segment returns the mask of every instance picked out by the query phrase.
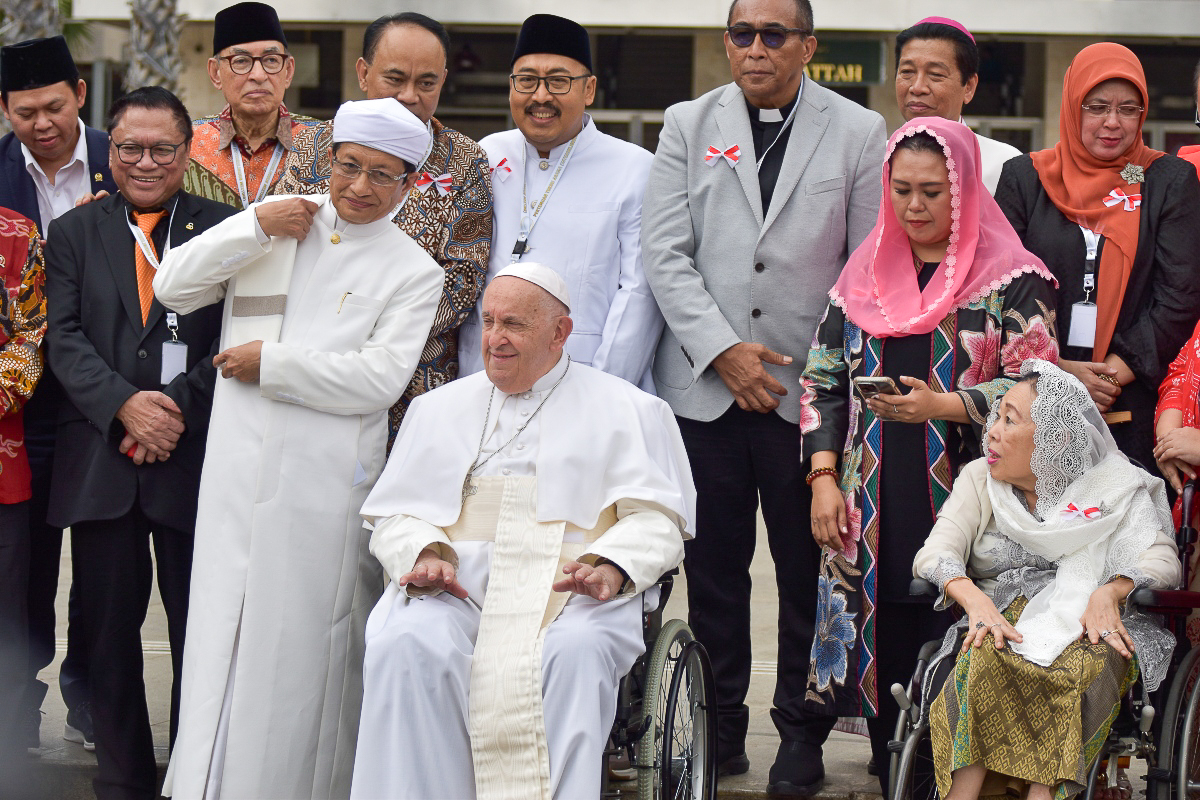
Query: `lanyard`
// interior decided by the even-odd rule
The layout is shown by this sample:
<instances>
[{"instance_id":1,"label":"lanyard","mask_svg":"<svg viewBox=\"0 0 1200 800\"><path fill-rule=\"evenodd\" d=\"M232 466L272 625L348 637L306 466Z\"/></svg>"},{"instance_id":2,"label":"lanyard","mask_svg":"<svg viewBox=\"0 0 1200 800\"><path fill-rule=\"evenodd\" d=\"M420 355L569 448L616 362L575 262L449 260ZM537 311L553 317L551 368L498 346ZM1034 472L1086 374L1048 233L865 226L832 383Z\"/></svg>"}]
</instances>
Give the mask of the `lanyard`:
<instances>
[{"instance_id":1,"label":"lanyard","mask_svg":"<svg viewBox=\"0 0 1200 800\"><path fill-rule=\"evenodd\" d=\"M166 316L167 326L171 334L173 342L179 342L177 332L179 328L178 321L178 313L171 311L167 311Z\"/></svg>"},{"instance_id":2,"label":"lanyard","mask_svg":"<svg viewBox=\"0 0 1200 800\"><path fill-rule=\"evenodd\" d=\"M1083 302L1090 302L1090 295L1095 288L1095 277L1096 261L1100 238L1099 234L1081 225L1086 247L1086 258L1084 270L1083 286L1085 290L1085 297Z\"/></svg>"},{"instance_id":3,"label":"lanyard","mask_svg":"<svg viewBox=\"0 0 1200 800\"><path fill-rule=\"evenodd\" d=\"M139 248L148 262L156 271L159 267L160 261L156 255L154 247L140 228L131 221L130 215L126 212L126 222ZM171 246L170 239L170 233L177 204L176 202L169 215L167 235L163 250L163 258L165 258Z\"/></svg>"},{"instance_id":4,"label":"lanyard","mask_svg":"<svg viewBox=\"0 0 1200 800\"><path fill-rule=\"evenodd\" d=\"M579 135L578 133L569 143L540 201L530 210L527 197L527 183L526 163L528 144L522 142L522 220L521 231L512 251L509 263L517 263L528 249L527 242L538 220L567 165Z\"/></svg>"},{"instance_id":5,"label":"lanyard","mask_svg":"<svg viewBox=\"0 0 1200 800\"><path fill-rule=\"evenodd\" d=\"M244 168L239 146L235 140L230 146L238 192L244 208L249 208L250 202ZM267 194L272 184L272 179L285 151L283 145L277 141L270 162L264 175L254 202L261 202Z\"/></svg>"},{"instance_id":6,"label":"lanyard","mask_svg":"<svg viewBox=\"0 0 1200 800\"><path fill-rule=\"evenodd\" d=\"M789 128L793 121L799 106L800 98L798 94L793 106L785 120L779 132L756 162L756 170L760 171L766 157L775 145Z\"/></svg>"}]
</instances>

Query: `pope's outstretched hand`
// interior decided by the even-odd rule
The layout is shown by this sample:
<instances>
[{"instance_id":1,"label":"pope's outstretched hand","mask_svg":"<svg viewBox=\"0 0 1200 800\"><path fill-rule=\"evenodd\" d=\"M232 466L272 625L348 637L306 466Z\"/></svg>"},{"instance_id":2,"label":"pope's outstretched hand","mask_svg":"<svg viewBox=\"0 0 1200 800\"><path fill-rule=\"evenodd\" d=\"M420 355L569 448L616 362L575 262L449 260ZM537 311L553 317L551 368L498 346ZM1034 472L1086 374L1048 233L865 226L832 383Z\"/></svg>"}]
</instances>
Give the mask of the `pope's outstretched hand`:
<instances>
[{"instance_id":1,"label":"pope's outstretched hand","mask_svg":"<svg viewBox=\"0 0 1200 800\"><path fill-rule=\"evenodd\" d=\"M620 571L611 564L601 564L594 567L578 562L571 561L563 567L563 572L569 576L553 584L553 590L559 592L568 591L589 596L601 602L607 601L618 594L625 580Z\"/></svg>"},{"instance_id":2,"label":"pope's outstretched hand","mask_svg":"<svg viewBox=\"0 0 1200 800\"><path fill-rule=\"evenodd\" d=\"M455 566L442 559L437 551L426 547L418 557L412 571L399 577L395 582L400 586L413 585L420 588L438 588L464 600L468 595L468 591L457 581Z\"/></svg>"}]
</instances>

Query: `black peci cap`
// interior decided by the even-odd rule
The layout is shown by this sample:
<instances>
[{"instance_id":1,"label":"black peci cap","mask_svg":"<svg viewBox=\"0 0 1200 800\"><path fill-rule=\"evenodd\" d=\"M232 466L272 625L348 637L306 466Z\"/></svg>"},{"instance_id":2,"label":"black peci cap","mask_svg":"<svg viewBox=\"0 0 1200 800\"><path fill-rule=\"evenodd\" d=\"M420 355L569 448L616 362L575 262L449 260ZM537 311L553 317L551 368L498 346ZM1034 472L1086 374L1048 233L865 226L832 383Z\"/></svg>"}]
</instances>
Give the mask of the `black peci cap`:
<instances>
[{"instance_id":1,"label":"black peci cap","mask_svg":"<svg viewBox=\"0 0 1200 800\"><path fill-rule=\"evenodd\" d=\"M277 14L273 7L264 3L254 2L243 2L223 9L215 15L214 22L213 55L235 45L260 41L279 41L286 49L287 41Z\"/></svg>"},{"instance_id":2,"label":"black peci cap","mask_svg":"<svg viewBox=\"0 0 1200 800\"><path fill-rule=\"evenodd\" d=\"M58 36L29 40L0 48L0 91L7 92L30 90L44 87L63 81L74 83L79 80L79 74L64 37Z\"/></svg>"},{"instance_id":3,"label":"black peci cap","mask_svg":"<svg viewBox=\"0 0 1200 800\"><path fill-rule=\"evenodd\" d=\"M525 20L519 34L511 65L523 56L531 54L551 54L569 57L583 64L589 72L593 70L589 35L585 28L572 20L549 14L535 14Z\"/></svg>"}]
</instances>

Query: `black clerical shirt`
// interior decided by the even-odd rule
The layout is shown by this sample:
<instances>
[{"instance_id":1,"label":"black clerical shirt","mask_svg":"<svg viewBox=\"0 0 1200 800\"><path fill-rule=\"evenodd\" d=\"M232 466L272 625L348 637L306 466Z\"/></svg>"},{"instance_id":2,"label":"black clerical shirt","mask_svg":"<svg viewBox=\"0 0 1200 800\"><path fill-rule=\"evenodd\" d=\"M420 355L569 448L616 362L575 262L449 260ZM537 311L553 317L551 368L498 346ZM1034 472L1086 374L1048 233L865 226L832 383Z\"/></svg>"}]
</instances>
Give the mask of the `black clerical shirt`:
<instances>
[{"instance_id":1,"label":"black clerical shirt","mask_svg":"<svg viewBox=\"0 0 1200 800\"><path fill-rule=\"evenodd\" d=\"M761 110L746 102L752 132L754 148L754 156L756 163L766 151L766 156L758 172L763 213L765 217L770 206L773 193L783 161L789 137L794 124L784 129L784 123L798 100L799 93L796 98L778 110L780 119L772 122L760 121Z\"/></svg>"}]
</instances>

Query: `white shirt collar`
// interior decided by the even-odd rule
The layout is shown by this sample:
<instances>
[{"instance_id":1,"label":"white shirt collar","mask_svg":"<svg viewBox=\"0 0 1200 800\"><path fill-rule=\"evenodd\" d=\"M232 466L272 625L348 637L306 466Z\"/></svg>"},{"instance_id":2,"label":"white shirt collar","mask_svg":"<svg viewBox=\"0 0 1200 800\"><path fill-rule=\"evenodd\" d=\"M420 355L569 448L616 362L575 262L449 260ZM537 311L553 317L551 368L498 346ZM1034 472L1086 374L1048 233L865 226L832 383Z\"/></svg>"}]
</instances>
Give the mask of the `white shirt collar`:
<instances>
[{"instance_id":1,"label":"white shirt collar","mask_svg":"<svg viewBox=\"0 0 1200 800\"><path fill-rule=\"evenodd\" d=\"M552 367L541 377L536 381L528 391L530 393L537 393L546 391L553 387L563 376L567 370L569 365L569 358L565 352L563 352L556 364ZM525 394L527 392L517 392L516 395Z\"/></svg>"},{"instance_id":2,"label":"white shirt collar","mask_svg":"<svg viewBox=\"0 0 1200 800\"><path fill-rule=\"evenodd\" d=\"M81 119L77 119L79 135L71 160L60 168L60 172L71 167L77 163L82 164L86 173L88 152L84 125ZM31 175L36 174L48 179L42 168L26 145L21 142L21 151L24 158L25 164Z\"/></svg>"},{"instance_id":3,"label":"white shirt collar","mask_svg":"<svg viewBox=\"0 0 1200 800\"><path fill-rule=\"evenodd\" d=\"M577 137L579 141L577 147L581 146L597 131L590 115L585 113L583 119L583 125ZM546 160L555 164L569 145L571 139L549 150ZM527 160L532 163L542 160L537 148L525 138L524 142L527 154Z\"/></svg>"}]
</instances>

